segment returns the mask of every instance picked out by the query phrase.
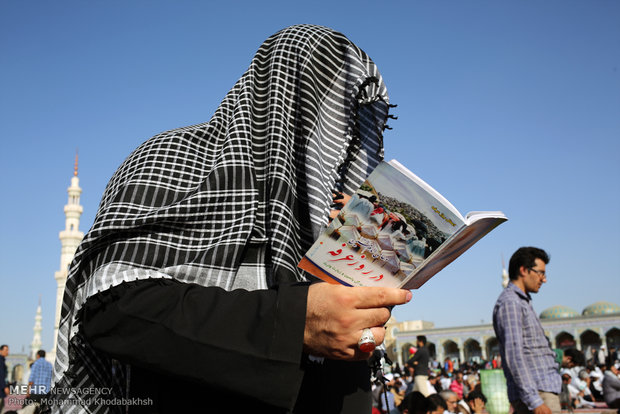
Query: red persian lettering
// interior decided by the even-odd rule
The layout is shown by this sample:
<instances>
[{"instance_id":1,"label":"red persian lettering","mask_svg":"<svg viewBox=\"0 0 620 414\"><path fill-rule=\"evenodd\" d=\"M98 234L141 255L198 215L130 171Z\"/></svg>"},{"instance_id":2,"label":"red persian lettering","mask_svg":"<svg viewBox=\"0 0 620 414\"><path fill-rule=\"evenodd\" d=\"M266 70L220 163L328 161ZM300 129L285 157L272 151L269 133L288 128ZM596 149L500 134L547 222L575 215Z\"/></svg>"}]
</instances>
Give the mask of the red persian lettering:
<instances>
[{"instance_id":1,"label":"red persian lettering","mask_svg":"<svg viewBox=\"0 0 620 414\"><path fill-rule=\"evenodd\" d=\"M330 261L339 261L344 260L349 261L354 260L354 259L353 255L347 255L346 257L337 259L329 260Z\"/></svg>"}]
</instances>

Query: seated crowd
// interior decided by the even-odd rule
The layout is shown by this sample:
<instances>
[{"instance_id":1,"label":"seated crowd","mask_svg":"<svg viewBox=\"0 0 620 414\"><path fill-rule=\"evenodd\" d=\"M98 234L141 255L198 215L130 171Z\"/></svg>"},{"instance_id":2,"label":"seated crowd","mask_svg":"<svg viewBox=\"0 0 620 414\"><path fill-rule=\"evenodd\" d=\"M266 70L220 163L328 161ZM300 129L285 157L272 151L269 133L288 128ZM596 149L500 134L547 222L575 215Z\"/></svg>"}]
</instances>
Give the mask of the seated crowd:
<instances>
[{"instance_id":1,"label":"seated crowd","mask_svg":"<svg viewBox=\"0 0 620 414\"><path fill-rule=\"evenodd\" d=\"M403 370L396 363L392 367L392 372L383 376L383 380L376 380L373 390L373 414L479 414L486 410L487 397L482 393L479 370L501 367L501 363L494 359L493 363L473 364L461 363L458 369L448 371L448 366L440 368L436 361L432 361L428 384L429 395L425 396L418 391L414 391L413 369L408 364ZM586 361L582 352L575 349L566 349L563 354L560 372L562 379L562 391L560 398L563 410L571 411L575 409L594 408L620 408L620 360L615 356L600 364L590 360Z\"/></svg>"},{"instance_id":2,"label":"seated crowd","mask_svg":"<svg viewBox=\"0 0 620 414\"><path fill-rule=\"evenodd\" d=\"M391 373L384 375L384 381L376 381L374 388L373 414L458 414L478 414L485 410L486 398L482 392L478 372L479 367L462 364L461 369L451 373L441 370L441 375L437 371L431 370L428 380L428 389L429 393L426 397L420 392L414 391L413 370L408 367L402 371L396 364Z\"/></svg>"},{"instance_id":3,"label":"seated crowd","mask_svg":"<svg viewBox=\"0 0 620 414\"><path fill-rule=\"evenodd\" d=\"M606 406L610 408L620 409L620 362L616 354L605 361L597 361L593 358L586 361L584 354L576 349L568 349L564 351L561 372L562 378L562 391L560 397L562 408L569 410L584 408L602 407Z\"/></svg>"}]
</instances>

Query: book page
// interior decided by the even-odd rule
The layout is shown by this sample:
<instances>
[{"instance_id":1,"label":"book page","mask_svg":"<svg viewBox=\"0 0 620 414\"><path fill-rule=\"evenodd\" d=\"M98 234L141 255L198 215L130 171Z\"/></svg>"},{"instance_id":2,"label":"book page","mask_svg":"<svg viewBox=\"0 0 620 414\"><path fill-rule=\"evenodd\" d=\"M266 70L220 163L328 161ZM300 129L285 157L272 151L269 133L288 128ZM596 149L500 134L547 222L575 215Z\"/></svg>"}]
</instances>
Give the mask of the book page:
<instances>
[{"instance_id":1,"label":"book page","mask_svg":"<svg viewBox=\"0 0 620 414\"><path fill-rule=\"evenodd\" d=\"M316 276L325 280L331 276L336 282L351 286L382 286L397 287L410 278L421 264L465 224L464 219L449 202L416 176L411 176L390 163L381 162L306 254L306 261L299 266L315 275L317 269L322 273Z\"/></svg>"},{"instance_id":2,"label":"book page","mask_svg":"<svg viewBox=\"0 0 620 414\"><path fill-rule=\"evenodd\" d=\"M432 187L396 160L393 159L388 162L391 165L404 175L414 182L427 193L429 194L429 196L434 198L437 203L441 204L444 210L448 210L454 215L460 218L464 222L465 220L460 213L448 200Z\"/></svg>"},{"instance_id":3,"label":"book page","mask_svg":"<svg viewBox=\"0 0 620 414\"><path fill-rule=\"evenodd\" d=\"M477 219L467 226L465 226L458 232L439 249L418 272L400 286L405 289L417 289L429 280L433 276L461 255L483 237L507 219L501 212L491 212L491 215L484 216L484 211L477 215Z\"/></svg>"}]
</instances>

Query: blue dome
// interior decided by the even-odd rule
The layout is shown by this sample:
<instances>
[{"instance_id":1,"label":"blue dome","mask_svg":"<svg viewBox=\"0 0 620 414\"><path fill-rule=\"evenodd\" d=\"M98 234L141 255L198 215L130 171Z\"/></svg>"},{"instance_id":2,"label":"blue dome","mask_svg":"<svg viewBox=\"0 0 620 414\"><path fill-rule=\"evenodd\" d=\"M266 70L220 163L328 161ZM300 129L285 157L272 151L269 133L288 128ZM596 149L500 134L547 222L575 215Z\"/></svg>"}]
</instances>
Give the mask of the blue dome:
<instances>
[{"instance_id":1,"label":"blue dome","mask_svg":"<svg viewBox=\"0 0 620 414\"><path fill-rule=\"evenodd\" d=\"M540 313L540 319L559 319L570 318L574 317L579 316L579 313L573 309L565 306L554 306L546 309Z\"/></svg>"},{"instance_id":2,"label":"blue dome","mask_svg":"<svg viewBox=\"0 0 620 414\"><path fill-rule=\"evenodd\" d=\"M608 302L603 301L599 301L584 308L582 315L587 316L597 316L601 315L610 314L620 313L620 307L616 304Z\"/></svg>"}]
</instances>

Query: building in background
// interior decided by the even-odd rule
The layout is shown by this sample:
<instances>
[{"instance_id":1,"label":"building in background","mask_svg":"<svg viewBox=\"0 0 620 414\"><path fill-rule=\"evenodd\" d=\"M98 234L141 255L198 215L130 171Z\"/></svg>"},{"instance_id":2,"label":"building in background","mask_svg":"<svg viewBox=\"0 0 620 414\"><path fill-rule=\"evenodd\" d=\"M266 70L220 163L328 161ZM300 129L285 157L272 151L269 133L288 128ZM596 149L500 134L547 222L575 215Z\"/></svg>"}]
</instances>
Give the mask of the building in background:
<instances>
[{"instance_id":1,"label":"building in background","mask_svg":"<svg viewBox=\"0 0 620 414\"><path fill-rule=\"evenodd\" d=\"M30 345L30 353L25 353L23 348L19 353L10 352L6 360L7 370L7 377L8 383L16 382L18 384L26 384L29 377L30 370L30 366L36 359L36 354L38 350L42 348L41 334L42 330L41 299L40 297L35 317L35 322L33 328L33 339Z\"/></svg>"},{"instance_id":2,"label":"building in background","mask_svg":"<svg viewBox=\"0 0 620 414\"><path fill-rule=\"evenodd\" d=\"M442 363L447 357L455 362L479 362L492 360L494 356L499 355L499 347L492 324L488 324L442 328L434 328L430 322L418 321L417 325L409 321L400 323L392 319L388 322L385 342L389 358L403 366L410 356L410 348L415 346L417 335L425 335L428 341L427 346L433 358ZM581 314L565 306L553 306L541 312L540 319L545 333L553 348L561 349L576 348L584 352L587 360L594 349L599 350L602 344L608 349L620 349L620 305L607 302L597 302L583 309Z\"/></svg>"},{"instance_id":3,"label":"building in background","mask_svg":"<svg viewBox=\"0 0 620 414\"><path fill-rule=\"evenodd\" d=\"M42 323L41 300L40 296L35 318L35 323L33 329L33 339L30 346L30 350L29 359L33 361L36 360L36 355L38 350L42 349L42 342L41 338L42 326L41 321Z\"/></svg>"},{"instance_id":4,"label":"building in background","mask_svg":"<svg viewBox=\"0 0 620 414\"><path fill-rule=\"evenodd\" d=\"M54 343L52 349L48 351L48 355L46 359L53 361L55 358L57 343L57 338L64 290L69 268L78 246L84 237L84 233L79 230L80 218L84 208L80 205L80 197L82 190L79 186L78 169L78 156L76 153L74 172L70 185L67 190L68 194L68 203L64 206L65 218L65 228L59 234L61 245L60 268L56 271L54 276L57 283L56 308L54 323Z\"/></svg>"}]
</instances>

